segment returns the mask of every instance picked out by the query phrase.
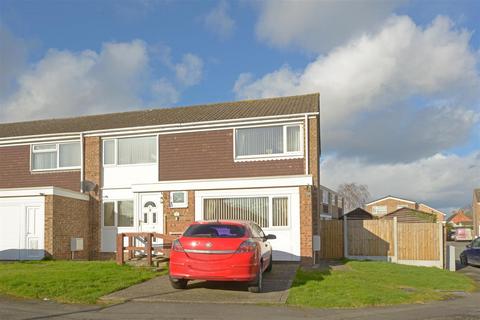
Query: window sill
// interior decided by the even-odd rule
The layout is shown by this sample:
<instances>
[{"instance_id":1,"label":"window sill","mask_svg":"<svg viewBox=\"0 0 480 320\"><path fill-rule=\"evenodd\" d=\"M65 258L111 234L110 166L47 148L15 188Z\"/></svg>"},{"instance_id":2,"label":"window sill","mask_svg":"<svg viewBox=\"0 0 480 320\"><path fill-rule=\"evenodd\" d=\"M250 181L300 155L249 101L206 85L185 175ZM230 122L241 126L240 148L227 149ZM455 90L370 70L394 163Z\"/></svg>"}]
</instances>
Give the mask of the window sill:
<instances>
[{"instance_id":1,"label":"window sill","mask_svg":"<svg viewBox=\"0 0 480 320\"><path fill-rule=\"evenodd\" d=\"M30 169L31 173L39 173L60 172L77 171L81 169L80 167L67 167L65 168L46 169Z\"/></svg>"},{"instance_id":2,"label":"window sill","mask_svg":"<svg viewBox=\"0 0 480 320\"><path fill-rule=\"evenodd\" d=\"M178 204L176 205L170 205L170 208L177 209L181 209L188 208L188 204Z\"/></svg>"},{"instance_id":3,"label":"window sill","mask_svg":"<svg viewBox=\"0 0 480 320\"><path fill-rule=\"evenodd\" d=\"M294 154L290 155L286 154L281 154L283 155L274 155L258 156L238 157L234 159L234 162L243 162L262 161L283 160L300 159L304 158L304 154Z\"/></svg>"}]
</instances>

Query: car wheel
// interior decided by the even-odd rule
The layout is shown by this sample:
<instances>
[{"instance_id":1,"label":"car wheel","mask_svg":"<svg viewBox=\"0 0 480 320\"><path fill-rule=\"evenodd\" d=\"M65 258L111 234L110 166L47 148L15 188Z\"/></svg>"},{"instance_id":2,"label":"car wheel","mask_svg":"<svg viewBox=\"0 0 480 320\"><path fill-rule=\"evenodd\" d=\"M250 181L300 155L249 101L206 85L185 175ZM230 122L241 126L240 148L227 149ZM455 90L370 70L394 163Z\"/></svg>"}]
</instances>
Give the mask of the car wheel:
<instances>
[{"instance_id":1,"label":"car wheel","mask_svg":"<svg viewBox=\"0 0 480 320\"><path fill-rule=\"evenodd\" d=\"M170 278L170 282L172 287L175 289L185 289L187 288L188 280L184 279L178 279Z\"/></svg>"},{"instance_id":2,"label":"car wheel","mask_svg":"<svg viewBox=\"0 0 480 320\"><path fill-rule=\"evenodd\" d=\"M248 287L248 291L254 293L258 293L262 292L263 288L263 274L262 272L263 266L261 265L258 272L256 277L255 282Z\"/></svg>"},{"instance_id":3,"label":"car wheel","mask_svg":"<svg viewBox=\"0 0 480 320\"><path fill-rule=\"evenodd\" d=\"M271 272L273 267L272 254L270 257L270 261L268 266L265 271L267 272Z\"/></svg>"}]
</instances>

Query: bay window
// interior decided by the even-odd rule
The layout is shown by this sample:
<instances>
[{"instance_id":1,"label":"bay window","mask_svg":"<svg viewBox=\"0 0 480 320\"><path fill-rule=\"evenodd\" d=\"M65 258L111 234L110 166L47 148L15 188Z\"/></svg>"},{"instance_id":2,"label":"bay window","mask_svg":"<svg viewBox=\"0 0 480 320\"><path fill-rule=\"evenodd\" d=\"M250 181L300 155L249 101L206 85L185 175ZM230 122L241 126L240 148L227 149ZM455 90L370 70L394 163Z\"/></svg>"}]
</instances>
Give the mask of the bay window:
<instances>
[{"instance_id":1,"label":"bay window","mask_svg":"<svg viewBox=\"0 0 480 320\"><path fill-rule=\"evenodd\" d=\"M301 125L284 125L259 127L241 128L235 129L235 155L236 159L249 158L266 158L280 156L302 156L302 134Z\"/></svg>"},{"instance_id":2,"label":"bay window","mask_svg":"<svg viewBox=\"0 0 480 320\"><path fill-rule=\"evenodd\" d=\"M142 164L155 163L157 159L157 140L156 136L148 136L142 137L122 138L103 140L103 161L104 165L123 165Z\"/></svg>"},{"instance_id":3,"label":"bay window","mask_svg":"<svg viewBox=\"0 0 480 320\"><path fill-rule=\"evenodd\" d=\"M65 143L60 143L44 144L32 145L31 150L31 170L46 170L69 169L80 167L81 157L80 152L80 142L67 142Z\"/></svg>"}]
</instances>

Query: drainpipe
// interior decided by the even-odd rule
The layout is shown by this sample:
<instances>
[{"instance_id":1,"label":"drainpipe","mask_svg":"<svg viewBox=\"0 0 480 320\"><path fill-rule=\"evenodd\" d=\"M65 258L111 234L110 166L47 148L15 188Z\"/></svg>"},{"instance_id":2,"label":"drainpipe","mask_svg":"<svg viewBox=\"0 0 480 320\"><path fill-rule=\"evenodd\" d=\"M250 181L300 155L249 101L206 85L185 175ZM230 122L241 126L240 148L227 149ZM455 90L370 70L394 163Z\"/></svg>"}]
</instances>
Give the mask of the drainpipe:
<instances>
[{"instance_id":1,"label":"drainpipe","mask_svg":"<svg viewBox=\"0 0 480 320\"><path fill-rule=\"evenodd\" d=\"M83 134L81 131L80 136L80 149L81 159L80 178L80 192L83 193L84 191L84 182L83 184L84 178L84 155L83 138Z\"/></svg>"},{"instance_id":2,"label":"drainpipe","mask_svg":"<svg viewBox=\"0 0 480 320\"><path fill-rule=\"evenodd\" d=\"M305 114L304 137L305 135L305 174L308 175L309 175L309 131L308 116L309 115Z\"/></svg>"}]
</instances>

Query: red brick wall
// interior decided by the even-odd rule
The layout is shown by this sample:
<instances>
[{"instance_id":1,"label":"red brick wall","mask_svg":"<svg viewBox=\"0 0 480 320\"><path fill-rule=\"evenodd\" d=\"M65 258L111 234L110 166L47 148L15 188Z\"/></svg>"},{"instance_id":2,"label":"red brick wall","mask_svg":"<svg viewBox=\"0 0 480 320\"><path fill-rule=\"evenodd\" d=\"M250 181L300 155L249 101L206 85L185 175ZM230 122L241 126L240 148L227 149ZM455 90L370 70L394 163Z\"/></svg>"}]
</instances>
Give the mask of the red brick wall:
<instances>
[{"instance_id":1,"label":"red brick wall","mask_svg":"<svg viewBox=\"0 0 480 320\"><path fill-rule=\"evenodd\" d=\"M314 227L313 200L312 188L309 186L303 186L299 187L300 199L300 244L301 264L309 264L313 263L313 237Z\"/></svg>"},{"instance_id":2,"label":"red brick wall","mask_svg":"<svg viewBox=\"0 0 480 320\"><path fill-rule=\"evenodd\" d=\"M289 175L296 175L304 173L304 159L274 160L268 161L234 162L233 155L233 130L216 130L212 131L161 135L159 145L160 152L159 171L159 181L178 180L246 177Z\"/></svg>"},{"instance_id":3,"label":"red brick wall","mask_svg":"<svg viewBox=\"0 0 480 320\"><path fill-rule=\"evenodd\" d=\"M189 224L195 221L195 191L188 191L188 208L170 208L170 192L163 192L164 224L165 222L164 229L165 234L170 235L173 233L179 233L185 231ZM174 215L175 211L180 214L177 221Z\"/></svg>"},{"instance_id":4,"label":"red brick wall","mask_svg":"<svg viewBox=\"0 0 480 320\"><path fill-rule=\"evenodd\" d=\"M45 196L45 248L48 254L56 259L71 259L70 242L72 237L79 238L83 238L84 242L84 250L75 252L75 259L89 259L89 253L89 201L75 199L58 196Z\"/></svg>"},{"instance_id":5,"label":"red brick wall","mask_svg":"<svg viewBox=\"0 0 480 320\"><path fill-rule=\"evenodd\" d=\"M80 170L60 171L38 172L32 173L30 170L30 146L26 145L24 146L18 146L0 147L0 188L40 187L47 186L53 186L60 187L76 191L80 190Z\"/></svg>"}]
</instances>

